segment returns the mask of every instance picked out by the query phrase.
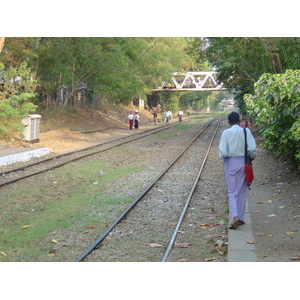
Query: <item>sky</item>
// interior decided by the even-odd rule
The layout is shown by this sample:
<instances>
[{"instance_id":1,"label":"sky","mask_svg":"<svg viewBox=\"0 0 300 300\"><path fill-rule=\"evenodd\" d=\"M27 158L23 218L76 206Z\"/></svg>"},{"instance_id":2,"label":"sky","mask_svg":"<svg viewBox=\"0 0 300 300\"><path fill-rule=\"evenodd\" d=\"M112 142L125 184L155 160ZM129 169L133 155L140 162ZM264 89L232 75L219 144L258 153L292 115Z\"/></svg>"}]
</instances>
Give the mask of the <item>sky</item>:
<instances>
[{"instance_id":1,"label":"sky","mask_svg":"<svg viewBox=\"0 0 300 300\"><path fill-rule=\"evenodd\" d=\"M1 36L113 36L184 36L188 37L221 36L299 36L298 12L295 8L295 1L289 0L284 1L284 5L276 5L276 2L269 0L236 1L232 0L198 1L193 0L185 1L156 0L146 1L121 0L109 1L93 1L89 0L79 1L54 0L46 2L34 0L16 0L1 2L1 24L0 28Z\"/></svg>"}]
</instances>

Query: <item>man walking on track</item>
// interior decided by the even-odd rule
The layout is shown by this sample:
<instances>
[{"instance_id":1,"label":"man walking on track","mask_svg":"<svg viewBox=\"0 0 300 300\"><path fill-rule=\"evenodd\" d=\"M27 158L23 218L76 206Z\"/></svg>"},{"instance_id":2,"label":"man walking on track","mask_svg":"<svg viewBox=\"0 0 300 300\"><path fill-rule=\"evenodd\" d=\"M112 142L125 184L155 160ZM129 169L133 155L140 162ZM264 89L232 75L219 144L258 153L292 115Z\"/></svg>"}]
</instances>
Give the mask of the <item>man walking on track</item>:
<instances>
[{"instance_id":1,"label":"man walking on track","mask_svg":"<svg viewBox=\"0 0 300 300\"><path fill-rule=\"evenodd\" d=\"M240 127L239 113L233 112L228 115L228 122L231 127L223 131L219 145L219 157L224 160L224 168L227 188L228 194L230 211L233 217L233 221L229 229L236 229L240 225L244 224L244 217L247 193L247 184L245 180L245 138L243 128ZM247 127L247 136L248 154L251 160L255 158L257 153L255 140L249 129Z\"/></svg>"},{"instance_id":2,"label":"man walking on track","mask_svg":"<svg viewBox=\"0 0 300 300\"><path fill-rule=\"evenodd\" d=\"M180 122L182 122L183 111L180 109L178 113L179 121Z\"/></svg>"},{"instance_id":3,"label":"man walking on track","mask_svg":"<svg viewBox=\"0 0 300 300\"><path fill-rule=\"evenodd\" d=\"M134 121L134 125L135 129L138 129L139 123L139 116L138 111L135 111Z\"/></svg>"}]
</instances>

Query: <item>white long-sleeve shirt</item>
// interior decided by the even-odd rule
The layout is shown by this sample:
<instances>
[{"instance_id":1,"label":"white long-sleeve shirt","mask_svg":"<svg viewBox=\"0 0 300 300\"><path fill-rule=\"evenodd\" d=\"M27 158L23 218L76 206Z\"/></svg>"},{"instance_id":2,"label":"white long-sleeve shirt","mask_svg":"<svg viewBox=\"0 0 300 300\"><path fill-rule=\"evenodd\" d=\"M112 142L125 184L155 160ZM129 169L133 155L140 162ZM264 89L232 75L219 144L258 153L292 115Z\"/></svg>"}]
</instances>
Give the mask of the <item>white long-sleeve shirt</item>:
<instances>
[{"instance_id":1,"label":"white long-sleeve shirt","mask_svg":"<svg viewBox=\"0 0 300 300\"><path fill-rule=\"evenodd\" d=\"M232 125L231 128L224 130L221 136L219 147L219 157L221 158L232 157L245 156L245 140L243 128L238 125ZM255 158L257 153L255 140L250 130L246 127L247 135L247 149L251 159Z\"/></svg>"}]
</instances>

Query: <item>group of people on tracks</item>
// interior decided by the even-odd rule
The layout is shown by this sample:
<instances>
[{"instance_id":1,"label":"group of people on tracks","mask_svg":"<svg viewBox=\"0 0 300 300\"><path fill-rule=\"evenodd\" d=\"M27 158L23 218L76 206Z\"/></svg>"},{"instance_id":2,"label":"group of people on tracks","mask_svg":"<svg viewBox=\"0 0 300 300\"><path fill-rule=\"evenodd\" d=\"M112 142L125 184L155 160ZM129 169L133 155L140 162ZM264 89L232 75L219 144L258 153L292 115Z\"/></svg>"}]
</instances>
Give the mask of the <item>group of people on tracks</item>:
<instances>
[{"instance_id":1,"label":"group of people on tracks","mask_svg":"<svg viewBox=\"0 0 300 300\"><path fill-rule=\"evenodd\" d=\"M129 128L130 130L134 128L133 127L136 129L138 129L139 125L139 119L140 117L138 111L131 111L128 116L129 124ZM173 118L171 110L167 110L164 114L163 116L163 120L162 121L167 123ZM156 110L154 110L153 114L152 112L154 124L157 125L158 121L158 114ZM179 119L179 122L182 122L183 113L182 109L180 109L177 115Z\"/></svg>"},{"instance_id":2,"label":"group of people on tracks","mask_svg":"<svg viewBox=\"0 0 300 300\"><path fill-rule=\"evenodd\" d=\"M165 116L165 122L168 123L170 119L171 120L173 117L172 112L171 110L167 110L165 113L164 118ZM183 113L182 109L180 109L177 115L180 123L181 122L182 122Z\"/></svg>"},{"instance_id":3,"label":"group of people on tracks","mask_svg":"<svg viewBox=\"0 0 300 300\"><path fill-rule=\"evenodd\" d=\"M128 116L129 124L129 129L131 130L133 127L133 125L135 129L138 129L139 123L139 119L140 117L138 111L132 112L134 111L131 111Z\"/></svg>"}]
</instances>

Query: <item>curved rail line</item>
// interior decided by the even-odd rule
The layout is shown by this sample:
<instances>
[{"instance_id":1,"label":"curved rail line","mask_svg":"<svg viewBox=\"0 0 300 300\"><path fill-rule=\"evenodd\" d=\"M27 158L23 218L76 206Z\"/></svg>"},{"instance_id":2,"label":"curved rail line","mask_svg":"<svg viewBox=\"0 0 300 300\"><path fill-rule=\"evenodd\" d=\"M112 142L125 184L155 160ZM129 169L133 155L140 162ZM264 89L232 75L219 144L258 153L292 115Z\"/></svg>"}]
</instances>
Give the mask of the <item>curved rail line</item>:
<instances>
[{"instance_id":1,"label":"curved rail line","mask_svg":"<svg viewBox=\"0 0 300 300\"><path fill-rule=\"evenodd\" d=\"M60 158L82 152L86 151L109 144L113 143L118 142L125 139L130 139L129 141L125 141L112 146L105 149L98 150L91 153L81 155L81 156L77 157L44 169L22 176L9 180L0 183L0 187L22 180L45 172L58 168L70 163L81 159L90 156L103 152L107 151L114 148L137 140L159 132L179 125L179 123L175 123L171 124L162 126L164 127L150 129L145 131L140 132L130 136L123 137L110 141L98 144L88 147L70 152L62 154L49 158L33 163L17 168L13 169L0 173L1 177L7 174L11 174L15 172L22 171L31 167L45 163L51 161L55 161ZM185 120L181 123L189 122L193 119Z\"/></svg>"},{"instance_id":2,"label":"curved rail line","mask_svg":"<svg viewBox=\"0 0 300 300\"><path fill-rule=\"evenodd\" d=\"M202 134L215 119L212 119L200 132L176 158L163 170L161 174L156 177L136 199L132 201L130 205L119 215L95 241L95 242L90 245L74 262L80 262L84 260L94 249L98 248L100 244L115 227L118 223L119 224L136 205L167 172L183 155L190 147ZM214 138L216 134L220 124L221 120L219 118L218 123L209 145L206 155L199 172L189 197L186 203L179 220L173 235L166 252L165 253L162 261L165 261L170 252L175 240L177 233L187 209L191 198L198 182L201 174L209 152Z\"/></svg>"}]
</instances>

